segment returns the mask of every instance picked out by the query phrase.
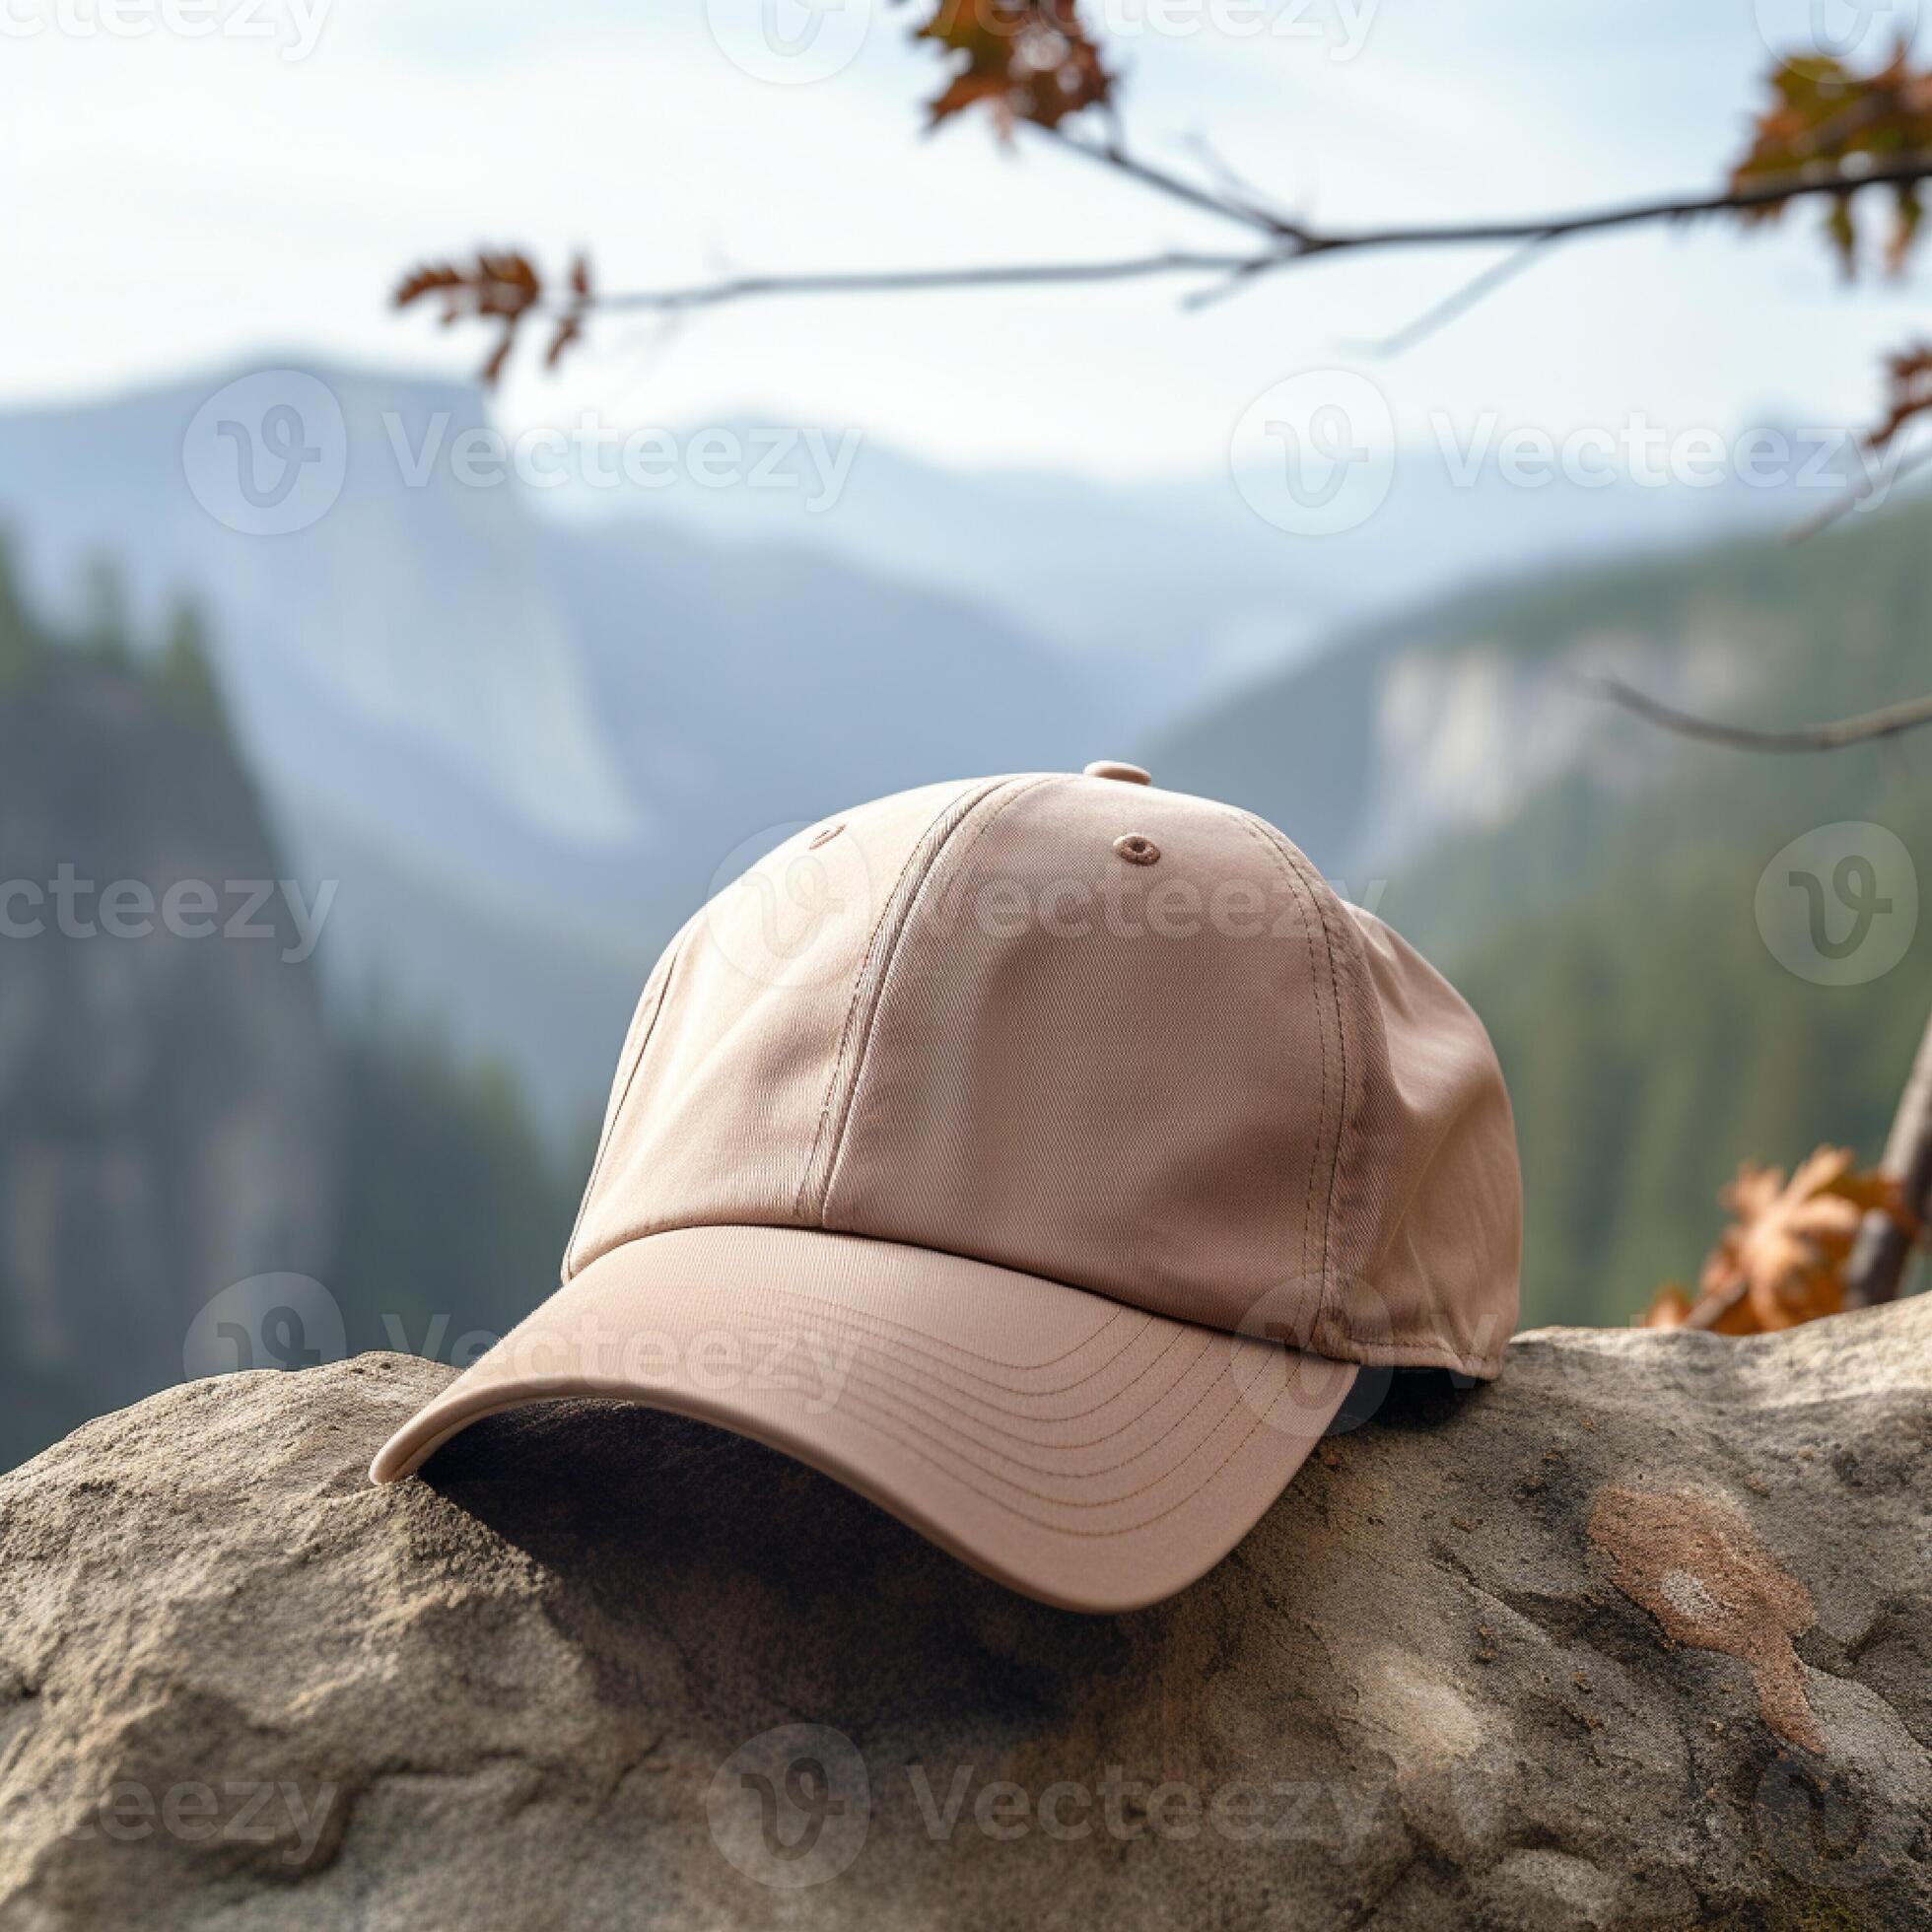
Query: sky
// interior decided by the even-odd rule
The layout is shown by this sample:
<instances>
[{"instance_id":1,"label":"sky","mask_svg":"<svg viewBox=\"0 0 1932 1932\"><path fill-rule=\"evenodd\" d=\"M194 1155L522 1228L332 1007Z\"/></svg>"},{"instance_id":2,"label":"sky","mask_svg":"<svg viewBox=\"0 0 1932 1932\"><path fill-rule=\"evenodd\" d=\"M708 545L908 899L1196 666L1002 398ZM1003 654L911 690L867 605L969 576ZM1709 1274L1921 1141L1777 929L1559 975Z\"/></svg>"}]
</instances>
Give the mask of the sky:
<instances>
[{"instance_id":1,"label":"sky","mask_svg":"<svg viewBox=\"0 0 1932 1932\"><path fill-rule=\"evenodd\" d=\"M8 291L0 306L0 407L94 395L143 380L310 356L457 376L481 361L483 336L389 311L384 299L402 267L491 241L518 242L554 265L583 243L606 288L659 287L723 273L1069 259L1241 242L1241 236L1024 136L1005 149L977 117L923 131L937 57L907 37L921 0L555 0L543 7L471 0L0 0L0 166L6 170ZM1916 280L1843 285L1803 210L1769 234L1710 226L1574 241L1425 341L1393 359L1362 350L1464 283L1497 253L1440 249L1308 264L1202 310L1183 310L1176 286L795 300L706 313L675 330L612 321L560 376L520 360L496 405L505 426L695 424L762 419L857 431L948 464L1149 478L1220 469L1256 397L1311 371L1367 376L1403 441L1483 420L1564 435L1648 420L1668 432L1873 418L1882 353L1918 335ZM1828 33L1865 60L1918 22L1910 0L1633 0L1614 9L1430 0L1083 0L1126 76L1120 99L1129 141L1164 165L1196 166L1198 140L1286 209L1329 225L1523 215L1714 185L1742 144L1771 54Z\"/></svg>"}]
</instances>

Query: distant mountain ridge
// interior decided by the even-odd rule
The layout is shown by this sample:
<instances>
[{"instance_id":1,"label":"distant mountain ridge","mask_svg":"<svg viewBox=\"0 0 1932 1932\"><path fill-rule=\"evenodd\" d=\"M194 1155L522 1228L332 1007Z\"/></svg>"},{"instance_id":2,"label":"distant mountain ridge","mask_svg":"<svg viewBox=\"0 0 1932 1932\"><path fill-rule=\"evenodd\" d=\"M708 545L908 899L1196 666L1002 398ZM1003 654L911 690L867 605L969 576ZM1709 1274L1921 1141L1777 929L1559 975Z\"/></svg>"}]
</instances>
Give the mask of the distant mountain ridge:
<instances>
[{"instance_id":1,"label":"distant mountain ridge","mask_svg":"<svg viewBox=\"0 0 1932 1932\"><path fill-rule=\"evenodd\" d=\"M1770 726L1848 716L1932 688L1932 505L1912 500L1798 546L1760 537L1479 594L1382 626L1299 671L1260 683L1143 750L1164 784L1208 786L1271 817L1439 964L1472 1000L1495 1038L1514 1099L1527 1187L1525 1320L1629 1321L1662 1279L1691 1277L1722 1221L1715 1195L1745 1158L1788 1167L1823 1140L1842 1141L1875 1160L1932 1000L1932 936L1919 920L1898 963L1868 979L1817 983L1775 950L1762 927L1762 891L1790 893L1788 845L1850 825L1855 842L1901 841L1918 876L1881 880L1888 919L1910 921L1932 865L1932 745L1916 738L1829 754L1771 756L1690 743L1635 720L1581 684L1578 671L1608 661L1644 688L1693 711ZM1833 934L1849 921L1827 894Z\"/></svg>"},{"instance_id":2,"label":"distant mountain ridge","mask_svg":"<svg viewBox=\"0 0 1932 1932\"><path fill-rule=\"evenodd\" d=\"M283 848L304 875L343 878L324 947L334 984L380 981L403 1001L439 1013L460 1045L507 1056L559 1129L599 1106L610 1060L651 958L744 839L858 799L953 773L1075 764L1111 748L1118 708L1105 679L956 595L878 582L837 559L712 544L672 524L575 529L532 514L532 495L508 480L463 482L463 437L492 434L479 390L311 365L292 378L321 383L341 412L341 493L314 522L277 535L229 528L196 497L182 449L203 406L254 372L234 370L85 405L0 415L0 517L34 603L70 621L94 559L111 561L143 634L169 598L190 596L203 608L244 759L261 780ZM302 434L322 448L331 425L317 421Z\"/></svg>"},{"instance_id":3,"label":"distant mountain ridge","mask_svg":"<svg viewBox=\"0 0 1932 1932\"><path fill-rule=\"evenodd\" d=\"M690 529L730 545L780 546L847 563L882 580L948 590L992 610L1080 661L1105 663L1119 682L1135 730L1145 735L1249 680L1277 672L1408 608L1519 577L1532 556L1541 570L1585 568L1610 557L1695 548L1727 533L1787 521L1818 500L1818 492L1755 487L1732 474L1710 488L1605 470L1586 481L1557 465L1541 486L1511 478L1497 453L1500 432L1464 429L1395 451L1386 501L1356 526L1318 537L1271 525L1246 497L1270 500L1267 475L1225 462L1192 475L1099 480L1071 473L952 469L882 439L840 426L798 426L747 420L664 431L652 487L642 491L590 484L588 463L576 464L565 487L540 492L544 511L605 528L645 520ZM766 475L767 488L708 488L691 457L707 436ZM1775 446L1806 451L1828 441L1787 428L1770 431Z\"/></svg>"}]
</instances>

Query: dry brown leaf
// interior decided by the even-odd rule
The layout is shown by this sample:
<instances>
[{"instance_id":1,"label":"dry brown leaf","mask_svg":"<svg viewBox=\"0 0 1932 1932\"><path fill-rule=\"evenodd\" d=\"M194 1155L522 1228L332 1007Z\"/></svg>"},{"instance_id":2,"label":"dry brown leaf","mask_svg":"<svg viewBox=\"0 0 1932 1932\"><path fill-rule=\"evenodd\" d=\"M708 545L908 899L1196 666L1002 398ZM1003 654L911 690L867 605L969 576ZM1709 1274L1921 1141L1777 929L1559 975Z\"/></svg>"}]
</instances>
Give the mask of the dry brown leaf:
<instances>
[{"instance_id":1,"label":"dry brown leaf","mask_svg":"<svg viewBox=\"0 0 1932 1932\"><path fill-rule=\"evenodd\" d=\"M1814 1152L1787 1178L1783 1170L1745 1163L1719 1198L1733 1217L1701 1269L1694 1302L1673 1283L1663 1287L1641 1320L1643 1327L1694 1327L1731 1335L1773 1332L1839 1311L1845 1303L1844 1270L1866 1212L1885 1212L1917 1238L1917 1226L1901 1202L1897 1182L1875 1171L1853 1171L1851 1149L1823 1146Z\"/></svg>"}]
</instances>

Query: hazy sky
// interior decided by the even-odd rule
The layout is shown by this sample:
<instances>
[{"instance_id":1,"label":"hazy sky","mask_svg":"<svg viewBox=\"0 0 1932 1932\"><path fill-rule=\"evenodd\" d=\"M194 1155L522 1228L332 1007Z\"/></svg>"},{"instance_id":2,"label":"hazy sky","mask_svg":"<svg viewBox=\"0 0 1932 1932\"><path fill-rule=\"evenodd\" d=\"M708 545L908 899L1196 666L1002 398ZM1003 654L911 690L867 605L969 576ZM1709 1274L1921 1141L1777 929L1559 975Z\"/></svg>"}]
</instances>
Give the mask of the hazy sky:
<instances>
[{"instance_id":1,"label":"hazy sky","mask_svg":"<svg viewBox=\"0 0 1932 1932\"><path fill-rule=\"evenodd\" d=\"M797 0L0 0L0 160L8 178L7 300L0 307L0 402L90 394L139 379L306 352L461 375L480 359L482 338L388 313L383 298L401 266L490 238L522 242L552 262L583 241L611 287L673 283L725 268L792 269L1077 257L1240 238L1024 138L1004 153L982 122L920 132L936 58L907 44L908 7L829 0L810 49L778 70L839 69L804 83L760 78L766 6L783 35L810 27ZM1571 242L1422 347L1367 364L1350 342L1396 328L1494 256L1443 251L1297 268L1201 313L1181 313L1172 288L769 304L692 320L669 343L615 325L560 379L521 363L501 403L507 422L696 423L753 415L860 429L946 460L1138 474L1219 468L1241 410L1268 385L1308 369L1366 368L1409 436L1441 412L1566 431L1646 416L1669 429L1735 429L1778 415L1862 422L1874 412L1878 353L1920 333L1912 285L1841 286L1804 211L1755 238L1717 228ZM1113 25L1129 131L1152 156L1183 162L1194 134L1290 208L1333 223L1528 213L1716 183L1760 94L1769 38L1800 40L1815 18L1876 50L1913 12L1887 0L1640 0L1588 9L1507 0L1086 0L1088 18Z\"/></svg>"}]
</instances>

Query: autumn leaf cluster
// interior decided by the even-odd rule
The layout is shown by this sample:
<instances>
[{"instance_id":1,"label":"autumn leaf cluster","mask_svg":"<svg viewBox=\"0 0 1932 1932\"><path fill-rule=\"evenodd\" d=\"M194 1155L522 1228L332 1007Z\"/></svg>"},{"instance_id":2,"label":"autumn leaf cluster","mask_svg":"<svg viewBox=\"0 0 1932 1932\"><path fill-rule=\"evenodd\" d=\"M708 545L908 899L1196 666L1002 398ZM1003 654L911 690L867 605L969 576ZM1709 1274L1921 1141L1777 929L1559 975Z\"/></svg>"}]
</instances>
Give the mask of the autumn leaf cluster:
<instances>
[{"instance_id":1,"label":"autumn leaf cluster","mask_svg":"<svg viewBox=\"0 0 1932 1932\"><path fill-rule=\"evenodd\" d=\"M441 321L446 327L465 318L493 319L498 325L498 337L480 375L486 385L498 381L525 319L545 311L550 292L540 271L521 250L485 247L469 263L446 262L424 264L407 273L392 295L392 305L399 310L434 299L442 304ZM566 296L553 313L553 326L543 359L551 369L582 335L584 314L594 300L588 259L580 252L568 272Z\"/></svg>"},{"instance_id":2,"label":"autumn leaf cluster","mask_svg":"<svg viewBox=\"0 0 1932 1932\"><path fill-rule=\"evenodd\" d=\"M1694 1299L1676 1283L1663 1286L1640 1323L1653 1328L1698 1327L1730 1336L1773 1332L1840 1311L1845 1305L1845 1271L1864 1215L1877 1210L1916 1234L1896 1181L1874 1171L1853 1171L1851 1150L1821 1146L1787 1178L1783 1170L1746 1163L1718 1199L1733 1216L1703 1266Z\"/></svg>"},{"instance_id":3,"label":"autumn leaf cluster","mask_svg":"<svg viewBox=\"0 0 1932 1932\"><path fill-rule=\"evenodd\" d=\"M1771 75L1772 100L1755 123L1751 146L1731 174L1734 190L1774 185L1816 172L1854 176L1932 149L1932 73L1913 71L1901 45L1882 70L1863 76L1836 59L1816 57L1786 60ZM1893 218L1884 248L1885 265L1895 273L1901 269L1918 235L1923 211L1918 184L1906 182L1847 188L1829 200L1825 235L1848 276L1856 272L1861 250L1853 204L1862 196L1883 192L1891 201ZM1774 221L1784 212L1782 202L1739 211L1746 224Z\"/></svg>"},{"instance_id":4,"label":"autumn leaf cluster","mask_svg":"<svg viewBox=\"0 0 1932 1932\"><path fill-rule=\"evenodd\" d=\"M940 0L935 13L915 31L915 38L935 43L948 56L949 77L927 105L933 125L977 105L985 105L1004 132L1021 121L1052 129L1072 112L1109 103L1115 78L1081 21L1074 0Z\"/></svg>"}]
</instances>

